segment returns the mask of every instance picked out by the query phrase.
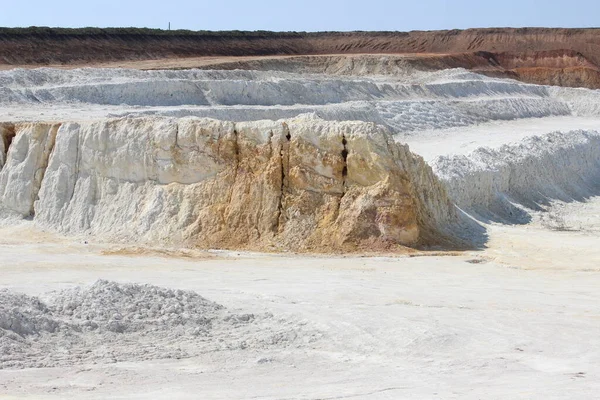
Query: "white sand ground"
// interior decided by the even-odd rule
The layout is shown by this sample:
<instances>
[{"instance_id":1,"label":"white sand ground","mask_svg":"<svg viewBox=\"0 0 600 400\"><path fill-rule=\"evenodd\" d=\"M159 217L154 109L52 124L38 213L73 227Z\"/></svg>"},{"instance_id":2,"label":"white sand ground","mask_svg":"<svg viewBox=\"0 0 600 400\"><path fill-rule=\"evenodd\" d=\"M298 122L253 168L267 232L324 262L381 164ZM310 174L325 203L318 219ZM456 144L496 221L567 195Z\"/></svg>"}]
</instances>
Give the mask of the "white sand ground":
<instances>
[{"instance_id":1,"label":"white sand ground","mask_svg":"<svg viewBox=\"0 0 600 400\"><path fill-rule=\"evenodd\" d=\"M213 352L189 359L75 365L71 367L16 370L0 370L0 398L49 398L290 399L449 399L564 398L594 399L600 389L600 291L600 255L597 212L599 199L589 203L588 231L555 231L537 222L527 226L491 226L490 249L466 253L417 257L317 257L232 253L167 252L162 256L156 250L88 243L53 236L26 225L0 231L0 287L35 295L106 279L122 282L142 282L172 288L192 290L237 312L267 312L303 323L323 333L321 338L307 347L252 349ZM568 212L570 204L561 208L568 221L582 215L578 205L574 214Z\"/></svg>"}]
</instances>

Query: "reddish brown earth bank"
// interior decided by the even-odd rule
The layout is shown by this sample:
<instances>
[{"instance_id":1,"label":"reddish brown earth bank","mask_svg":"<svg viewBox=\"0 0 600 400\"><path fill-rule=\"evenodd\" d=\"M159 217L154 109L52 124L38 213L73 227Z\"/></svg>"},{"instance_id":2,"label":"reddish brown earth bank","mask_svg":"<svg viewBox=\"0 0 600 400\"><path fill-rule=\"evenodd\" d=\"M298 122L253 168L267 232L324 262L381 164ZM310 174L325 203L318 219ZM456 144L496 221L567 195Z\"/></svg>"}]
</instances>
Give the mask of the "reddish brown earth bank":
<instances>
[{"instance_id":1,"label":"reddish brown earth bank","mask_svg":"<svg viewBox=\"0 0 600 400\"><path fill-rule=\"evenodd\" d=\"M308 55L411 54L412 65L427 69L463 67L490 75L510 77L534 83L581 87L600 88L600 29L500 28L439 31L387 32L329 32L307 33L285 32L214 32L168 31L126 28L120 29L58 29L32 27L22 29L0 28L0 62L5 68L15 66L78 66L120 62L183 59L202 57L260 57Z\"/></svg>"}]
</instances>

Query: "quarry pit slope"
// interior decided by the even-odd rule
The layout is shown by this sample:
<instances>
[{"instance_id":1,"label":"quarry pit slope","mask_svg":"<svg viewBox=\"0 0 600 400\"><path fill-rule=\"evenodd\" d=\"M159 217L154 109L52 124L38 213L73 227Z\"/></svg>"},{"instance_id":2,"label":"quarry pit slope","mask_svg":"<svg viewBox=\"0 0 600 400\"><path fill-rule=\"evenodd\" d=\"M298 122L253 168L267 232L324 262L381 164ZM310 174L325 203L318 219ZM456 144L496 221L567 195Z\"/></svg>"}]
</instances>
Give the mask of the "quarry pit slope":
<instances>
[{"instance_id":1,"label":"quarry pit slope","mask_svg":"<svg viewBox=\"0 0 600 400\"><path fill-rule=\"evenodd\" d=\"M600 388L600 278L600 140L599 29L478 29L462 31L391 33L170 32L128 29L27 29L0 29L0 398L156 399L339 398L596 399Z\"/></svg>"},{"instance_id":2,"label":"quarry pit slope","mask_svg":"<svg viewBox=\"0 0 600 400\"><path fill-rule=\"evenodd\" d=\"M424 69L435 70L460 67L474 70L492 76L507 77L531 83L577 87L600 88L600 29L497 28L436 31L388 32L244 32L170 31L130 28L91 28L75 29L33 27L29 28L0 28L0 68L52 66L58 67L107 66L113 65L146 68L186 68L243 60L241 65L249 58L278 58L282 56L316 56L331 55L342 56L368 54L404 55L403 60Z\"/></svg>"}]
</instances>

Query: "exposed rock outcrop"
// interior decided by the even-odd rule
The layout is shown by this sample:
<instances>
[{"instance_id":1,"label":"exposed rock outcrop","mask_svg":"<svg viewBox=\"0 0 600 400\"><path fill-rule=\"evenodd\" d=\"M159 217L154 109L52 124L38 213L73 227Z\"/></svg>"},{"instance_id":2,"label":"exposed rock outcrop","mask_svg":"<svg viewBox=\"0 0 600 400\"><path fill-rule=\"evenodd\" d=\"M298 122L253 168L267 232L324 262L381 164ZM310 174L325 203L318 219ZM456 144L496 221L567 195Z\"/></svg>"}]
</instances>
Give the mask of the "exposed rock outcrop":
<instances>
[{"instance_id":1,"label":"exposed rock outcrop","mask_svg":"<svg viewBox=\"0 0 600 400\"><path fill-rule=\"evenodd\" d=\"M266 250L321 251L370 249L380 250L440 242L442 231L457 217L443 187L423 160L392 140L386 129L371 123L355 122L328 122L309 115L290 120L236 123L200 118L127 118L80 123L44 124L17 124L15 138L0 176L0 190L3 206L27 216L34 213L37 224L69 234L87 234L112 240L131 240L202 247Z\"/></svg>"}]
</instances>

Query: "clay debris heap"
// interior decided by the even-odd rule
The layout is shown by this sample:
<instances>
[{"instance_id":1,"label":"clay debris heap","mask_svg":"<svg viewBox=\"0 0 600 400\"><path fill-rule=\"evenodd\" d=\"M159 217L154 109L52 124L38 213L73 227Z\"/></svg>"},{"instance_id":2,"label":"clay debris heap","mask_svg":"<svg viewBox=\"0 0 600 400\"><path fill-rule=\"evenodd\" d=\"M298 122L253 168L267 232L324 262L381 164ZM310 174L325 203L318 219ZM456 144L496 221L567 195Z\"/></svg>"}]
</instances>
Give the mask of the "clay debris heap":
<instances>
[{"instance_id":1,"label":"clay debris heap","mask_svg":"<svg viewBox=\"0 0 600 400\"><path fill-rule=\"evenodd\" d=\"M312 116L301 116L292 120L246 122L238 123L189 117L179 119L150 117L112 119L89 122L3 124L0 129L7 152L0 176L0 202L3 207L23 216L31 216L38 225L69 234L93 235L111 240L131 240L209 248L226 248L264 250L325 251L382 250L440 242L444 229L457 218L444 188L424 161L410 152L407 146L396 144L385 128L366 122L328 122Z\"/></svg>"}]
</instances>

